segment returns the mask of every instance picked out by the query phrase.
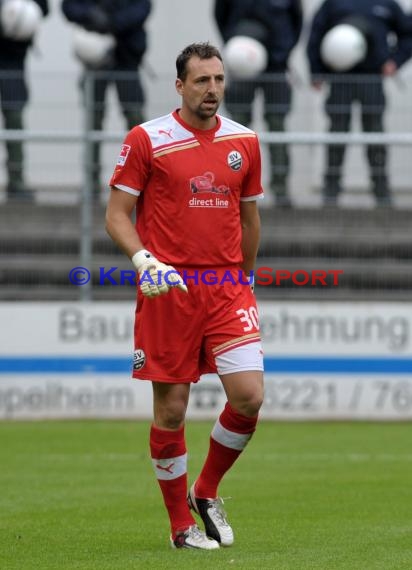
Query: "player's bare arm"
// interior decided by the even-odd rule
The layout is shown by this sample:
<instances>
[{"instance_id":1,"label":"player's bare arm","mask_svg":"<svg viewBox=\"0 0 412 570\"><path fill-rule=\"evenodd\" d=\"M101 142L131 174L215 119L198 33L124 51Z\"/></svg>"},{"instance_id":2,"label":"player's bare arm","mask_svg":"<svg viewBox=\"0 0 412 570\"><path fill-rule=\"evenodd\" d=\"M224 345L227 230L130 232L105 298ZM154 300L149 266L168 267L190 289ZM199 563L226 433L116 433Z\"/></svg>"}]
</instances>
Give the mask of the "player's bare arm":
<instances>
[{"instance_id":1,"label":"player's bare arm","mask_svg":"<svg viewBox=\"0 0 412 570\"><path fill-rule=\"evenodd\" d=\"M131 217L138 198L126 192L112 188L106 212L106 230L115 243L128 255L139 274L139 287L145 297L154 297L167 293L171 287L176 287L187 293L187 288L181 277L174 268L159 261L152 253L145 249L133 223Z\"/></svg>"},{"instance_id":2,"label":"player's bare arm","mask_svg":"<svg viewBox=\"0 0 412 570\"><path fill-rule=\"evenodd\" d=\"M135 228L131 218L134 209L138 198L126 192L113 188L111 192L108 203L106 213L106 230L112 239L125 254L131 259L136 252L144 248L139 236Z\"/></svg>"},{"instance_id":3,"label":"player's bare arm","mask_svg":"<svg viewBox=\"0 0 412 570\"><path fill-rule=\"evenodd\" d=\"M256 201L244 201L240 203L240 214L242 230L242 237L241 246L243 257L242 268L248 276L253 269L254 269L259 245L260 235L260 219L259 212Z\"/></svg>"}]
</instances>

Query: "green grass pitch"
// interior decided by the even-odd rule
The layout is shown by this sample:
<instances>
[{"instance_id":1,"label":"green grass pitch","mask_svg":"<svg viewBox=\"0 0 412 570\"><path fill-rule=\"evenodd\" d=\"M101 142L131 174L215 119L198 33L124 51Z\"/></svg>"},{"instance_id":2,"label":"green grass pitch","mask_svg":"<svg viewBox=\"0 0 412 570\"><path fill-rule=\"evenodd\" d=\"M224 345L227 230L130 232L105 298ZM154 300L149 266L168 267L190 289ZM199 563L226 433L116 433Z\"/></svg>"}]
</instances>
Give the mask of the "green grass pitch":
<instances>
[{"instance_id":1,"label":"green grass pitch","mask_svg":"<svg viewBox=\"0 0 412 570\"><path fill-rule=\"evenodd\" d=\"M0 422L0 569L5 570L80 570L183 569L312 570L411 570L412 563L412 425L405 423L261 423L248 448L225 478L221 488L229 518L235 532L235 546L211 552L170 549L168 522L149 458L147 438L149 423L112 421ZM188 422L186 430L189 453L190 482L201 466L213 422Z\"/></svg>"}]
</instances>

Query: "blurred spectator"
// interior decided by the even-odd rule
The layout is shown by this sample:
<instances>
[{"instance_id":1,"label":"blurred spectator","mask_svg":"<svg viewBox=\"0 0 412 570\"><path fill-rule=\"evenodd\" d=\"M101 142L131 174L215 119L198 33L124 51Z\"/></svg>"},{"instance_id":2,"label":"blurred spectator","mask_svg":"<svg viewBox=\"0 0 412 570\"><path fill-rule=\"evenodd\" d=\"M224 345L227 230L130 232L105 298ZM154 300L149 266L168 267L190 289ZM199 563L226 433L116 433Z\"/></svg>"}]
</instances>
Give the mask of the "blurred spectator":
<instances>
[{"instance_id":1,"label":"blurred spectator","mask_svg":"<svg viewBox=\"0 0 412 570\"><path fill-rule=\"evenodd\" d=\"M228 111L233 119L245 125L250 124L252 117L252 106L257 90L262 90L264 95L264 115L269 131L284 131L284 119L291 107L291 89L286 75L288 68L288 61L291 51L297 43L302 29L302 15L301 0L215 0L215 17L218 28L225 43L235 36L249 35L260 41L266 47L268 54L268 64L263 74L251 80L231 80L226 91L225 102ZM270 152L270 183L277 205L283 207L290 207L291 203L287 185L287 179L289 171L289 154L287 144L273 144L269 146Z\"/></svg>"},{"instance_id":2,"label":"blurred spectator","mask_svg":"<svg viewBox=\"0 0 412 570\"><path fill-rule=\"evenodd\" d=\"M394 76L401 65L411 56L412 50L411 28L406 15L394 0L325 0L313 17L307 49L313 86L318 89L322 86L322 82L326 81L330 86L325 108L330 120L329 132L347 132L350 126L352 103L357 102L361 107L362 128L366 132L383 132L383 115L385 108L385 99L383 78ZM378 144L366 146L373 192L378 205L390 206L392 201L386 168L387 158L386 146ZM345 145L331 144L327 150L327 165L324 177L323 196L325 205L335 205L341 189L341 173L344 157ZM346 24L360 32L364 42L365 49L357 52L362 57L356 57L356 51L360 49L360 42L351 34L339 38L340 43L332 46L323 43L325 36L338 25L342 28L342 24ZM351 52L355 56L351 65ZM355 38L354 44L348 36Z\"/></svg>"},{"instance_id":3,"label":"blurred spectator","mask_svg":"<svg viewBox=\"0 0 412 570\"><path fill-rule=\"evenodd\" d=\"M1 4L0 31L0 83L1 109L5 129L20 130L24 129L23 113L29 98L29 90L26 78L26 57L43 17L49 13L48 0L26 0L17 2L13 0L4 0ZM24 173L24 147L22 141L6 141L7 196L9 200L29 200L33 198L33 194L26 185Z\"/></svg>"},{"instance_id":4,"label":"blurred spectator","mask_svg":"<svg viewBox=\"0 0 412 570\"><path fill-rule=\"evenodd\" d=\"M105 111L105 99L107 88L112 82L115 86L122 112L125 118L128 131L143 121L144 92L139 76L138 70L147 46L144 25L151 11L151 0L62 0L62 10L68 20L82 27L78 36L77 54L83 62L85 73L82 83L84 89L86 76L94 78L92 91L93 109L91 125L94 130L102 130ZM93 197L98 198L100 194L100 144L96 142L93 146ZM105 51L101 56L102 45Z\"/></svg>"}]
</instances>

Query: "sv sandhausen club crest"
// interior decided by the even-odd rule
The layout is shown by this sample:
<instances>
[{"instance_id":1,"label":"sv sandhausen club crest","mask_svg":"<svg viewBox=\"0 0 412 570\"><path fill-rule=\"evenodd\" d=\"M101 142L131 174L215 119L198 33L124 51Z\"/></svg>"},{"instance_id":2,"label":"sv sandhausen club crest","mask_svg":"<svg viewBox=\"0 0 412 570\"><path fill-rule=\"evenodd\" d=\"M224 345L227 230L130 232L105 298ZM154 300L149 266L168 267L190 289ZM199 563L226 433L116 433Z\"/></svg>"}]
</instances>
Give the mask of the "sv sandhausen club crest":
<instances>
[{"instance_id":1,"label":"sv sandhausen club crest","mask_svg":"<svg viewBox=\"0 0 412 570\"><path fill-rule=\"evenodd\" d=\"M230 151L227 157L227 163L230 168L235 171L237 171L241 169L243 163L243 159L242 156L239 151L233 150L231 151Z\"/></svg>"},{"instance_id":2,"label":"sv sandhausen club crest","mask_svg":"<svg viewBox=\"0 0 412 570\"><path fill-rule=\"evenodd\" d=\"M134 351L133 358L133 370L140 370L145 364L146 360L146 356L143 350L141 349L137 349Z\"/></svg>"}]
</instances>

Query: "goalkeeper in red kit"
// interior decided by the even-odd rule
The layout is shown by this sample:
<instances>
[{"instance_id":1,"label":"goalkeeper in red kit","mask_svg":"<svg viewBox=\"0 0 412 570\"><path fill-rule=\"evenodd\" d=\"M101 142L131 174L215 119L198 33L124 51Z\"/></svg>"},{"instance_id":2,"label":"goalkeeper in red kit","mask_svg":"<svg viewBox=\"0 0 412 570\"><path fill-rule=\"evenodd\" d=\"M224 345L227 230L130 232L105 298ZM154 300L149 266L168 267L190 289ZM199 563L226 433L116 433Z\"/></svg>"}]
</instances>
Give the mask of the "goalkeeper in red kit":
<instances>
[{"instance_id":1,"label":"goalkeeper in red kit","mask_svg":"<svg viewBox=\"0 0 412 570\"><path fill-rule=\"evenodd\" d=\"M169 114L136 126L126 136L110 183L111 193L105 217L108 234L130 258L139 275L135 319L135 353L133 378L152 382L154 415L150 433L151 458L170 521L172 546L178 548L216 549L234 543L234 535L218 494L219 483L245 448L255 430L263 397L263 359L256 303L248 278L253 272L259 242L260 228L257 200L262 197L260 148L256 134L250 129L217 114L225 88L224 66L219 51L207 42L188 45L177 57L176 91L181 97L181 107ZM228 401L212 429L209 451L200 474L189 488L184 426L191 385L203 374L213 372L219 375ZM217 277L213 280L202 279L209 272ZM203 521L204 530L197 525L195 515ZM136 225L131 221L136 210Z\"/></svg>"}]
</instances>

